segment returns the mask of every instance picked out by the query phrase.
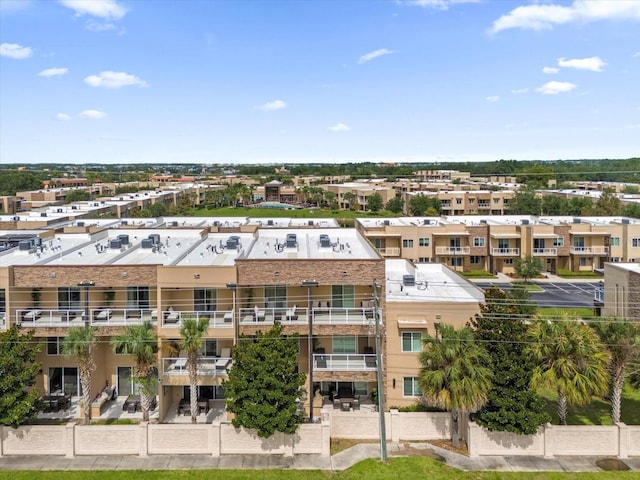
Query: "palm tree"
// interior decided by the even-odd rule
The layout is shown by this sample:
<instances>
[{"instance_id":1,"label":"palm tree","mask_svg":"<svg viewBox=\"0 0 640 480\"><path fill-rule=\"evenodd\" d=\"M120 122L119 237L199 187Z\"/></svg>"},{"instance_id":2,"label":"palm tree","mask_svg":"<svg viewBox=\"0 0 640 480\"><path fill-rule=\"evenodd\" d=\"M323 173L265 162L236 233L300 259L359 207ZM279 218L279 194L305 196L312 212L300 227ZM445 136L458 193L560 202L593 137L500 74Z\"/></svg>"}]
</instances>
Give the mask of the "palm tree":
<instances>
[{"instance_id":1,"label":"palm tree","mask_svg":"<svg viewBox=\"0 0 640 480\"><path fill-rule=\"evenodd\" d=\"M626 375L626 369L629 363L640 355L640 325L632 322L619 319L611 319L608 321L596 321L591 324L610 354L609 365L609 370L611 377L611 389L612 419L614 424L620 423L621 405L621 397Z\"/></svg>"},{"instance_id":2,"label":"palm tree","mask_svg":"<svg viewBox=\"0 0 640 480\"><path fill-rule=\"evenodd\" d=\"M485 349L474 341L474 335L471 327L465 327L459 330L449 325L444 325L439 328L440 336L432 337L427 335L424 341L424 349L420 356L420 360L422 367L419 379L419 384L428 403L451 411L453 422L457 427L453 429L453 444L457 446L461 435L458 419L458 412L463 416L482 407L486 401L491 385L492 370L488 367L490 363L490 358Z\"/></svg>"},{"instance_id":3,"label":"palm tree","mask_svg":"<svg viewBox=\"0 0 640 480\"><path fill-rule=\"evenodd\" d=\"M114 350L119 353L134 356L135 362L134 378L140 389L142 410L143 414L143 421L148 421L151 408L155 394L155 384L157 341L157 337L150 321L146 321L141 325L135 325L127 326L125 331L112 339L111 344Z\"/></svg>"},{"instance_id":4,"label":"palm tree","mask_svg":"<svg viewBox=\"0 0 640 480\"><path fill-rule=\"evenodd\" d=\"M355 204L356 196L354 193L350 192L345 192L343 195L343 201L349 204L349 210L355 210L356 205Z\"/></svg>"},{"instance_id":5,"label":"palm tree","mask_svg":"<svg viewBox=\"0 0 640 480\"><path fill-rule=\"evenodd\" d=\"M197 373L204 341L204 336L207 331L209 324L209 320L204 317L199 319L185 319L180 330L181 340L181 348L187 355L187 359L186 366L188 371L190 384L190 410L192 423L196 423L197 411L197 385L198 375Z\"/></svg>"},{"instance_id":6,"label":"palm tree","mask_svg":"<svg viewBox=\"0 0 640 480\"><path fill-rule=\"evenodd\" d=\"M558 395L558 416L561 425L566 425L567 411L568 404L580 406L590 402L592 395L601 395L607 392L608 377L607 370L608 355L595 331L580 322L566 317L550 321L537 319L530 328L529 337L530 342L529 351L536 363L531 382L534 387L545 386L556 390Z\"/></svg>"},{"instance_id":7,"label":"palm tree","mask_svg":"<svg viewBox=\"0 0 640 480\"><path fill-rule=\"evenodd\" d=\"M97 327L73 327L68 330L68 334L64 339L62 343L62 351L65 356L75 357L78 363L79 372L82 391L81 403L84 413L85 424L89 425L91 417L91 388L92 374L95 369L95 364L93 358L93 350L97 341Z\"/></svg>"}]
</instances>

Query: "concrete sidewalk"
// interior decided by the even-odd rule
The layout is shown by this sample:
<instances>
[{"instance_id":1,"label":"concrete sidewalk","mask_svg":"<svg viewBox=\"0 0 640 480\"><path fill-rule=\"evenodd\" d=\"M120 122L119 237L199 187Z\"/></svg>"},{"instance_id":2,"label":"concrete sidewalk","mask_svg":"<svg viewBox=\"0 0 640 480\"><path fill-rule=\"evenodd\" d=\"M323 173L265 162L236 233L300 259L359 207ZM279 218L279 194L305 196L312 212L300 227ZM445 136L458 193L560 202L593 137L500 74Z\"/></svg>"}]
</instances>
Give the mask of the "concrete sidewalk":
<instances>
[{"instance_id":1,"label":"concrete sidewalk","mask_svg":"<svg viewBox=\"0 0 640 480\"><path fill-rule=\"evenodd\" d=\"M257 469L344 470L363 460L371 458L380 458L380 448L378 444L359 444L329 457L322 457L315 455L299 455L292 457L273 455L236 455L217 458L205 455L154 455L144 458L136 456L87 456L71 458L52 456L13 456L0 458L0 470L190 470L225 469ZM448 466L467 471L562 471L573 472L602 471L596 464L600 457L564 457L550 458L513 456L509 457L494 456L477 458L471 458L425 443L412 443L408 444L388 443L388 457L411 456L428 456L434 458L441 458ZM640 471L640 457L621 460L633 471Z\"/></svg>"},{"instance_id":2,"label":"concrete sidewalk","mask_svg":"<svg viewBox=\"0 0 640 480\"><path fill-rule=\"evenodd\" d=\"M604 281L604 277L602 276L583 278L579 277L575 278L564 278L547 272L543 272L544 278L535 278L528 281L535 284L552 283L591 283L600 281ZM521 279L511 277L500 272L498 272L494 278L468 278L466 279L474 283L492 283L501 284L510 283Z\"/></svg>"}]
</instances>

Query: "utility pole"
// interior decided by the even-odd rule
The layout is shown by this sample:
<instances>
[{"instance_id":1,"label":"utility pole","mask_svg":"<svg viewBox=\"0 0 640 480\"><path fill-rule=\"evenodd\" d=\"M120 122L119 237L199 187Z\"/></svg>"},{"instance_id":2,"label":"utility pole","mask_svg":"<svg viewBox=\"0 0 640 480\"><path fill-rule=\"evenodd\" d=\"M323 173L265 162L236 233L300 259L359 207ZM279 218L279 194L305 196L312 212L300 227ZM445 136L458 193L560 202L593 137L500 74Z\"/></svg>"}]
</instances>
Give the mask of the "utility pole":
<instances>
[{"instance_id":1,"label":"utility pole","mask_svg":"<svg viewBox=\"0 0 640 480\"><path fill-rule=\"evenodd\" d=\"M382 359L382 354L380 324L380 315L378 291L378 287L377 280L373 280L373 290L375 329L376 359L377 367L377 393L379 420L380 444L380 451L381 461L386 463L387 459L386 436L386 430L384 404L384 387Z\"/></svg>"}]
</instances>

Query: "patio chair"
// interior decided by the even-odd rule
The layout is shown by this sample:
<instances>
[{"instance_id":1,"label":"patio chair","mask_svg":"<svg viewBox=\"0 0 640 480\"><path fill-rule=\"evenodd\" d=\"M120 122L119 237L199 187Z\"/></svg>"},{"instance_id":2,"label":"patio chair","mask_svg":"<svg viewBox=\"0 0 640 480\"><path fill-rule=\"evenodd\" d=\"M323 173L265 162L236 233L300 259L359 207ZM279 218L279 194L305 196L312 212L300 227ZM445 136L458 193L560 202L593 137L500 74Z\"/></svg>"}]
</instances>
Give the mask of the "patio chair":
<instances>
[{"instance_id":1,"label":"patio chair","mask_svg":"<svg viewBox=\"0 0 640 480\"><path fill-rule=\"evenodd\" d=\"M289 321L296 321L298 318L297 312L296 314L297 305L295 305L291 308L287 309L286 316L286 320Z\"/></svg>"},{"instance_id":2,"label":"patio chair","mask_svg":"<svg viewBox=\"0 0 640 480\"><path fill-rule=\"evenodd\" d=\"M231 349L226 347L221 349L221 357L216 360L215 364L216 370L224 370L228 367L231 362Z\"/></svg>"},{"instance_id":3,"label":"patio chair","mask_svg":"<svg viewBox=\"0 0 640 480\"><path fill-rule=\"evenodd\" d=\"M352 407L354 411L356 410L360 410L360 402L358 398L354 399L352 403Z\"/></svg>"},{"instance_id":4,"label":"patio chair","mask_svg":"<svg viewBox=\"0 0 640 480\"><path fill-rule=\"evenodd\" d=\"M338 398L334 398L333 403L333 408L337 410L340 410L342 407L342 403Z\"/></svg>"}]
</instances>

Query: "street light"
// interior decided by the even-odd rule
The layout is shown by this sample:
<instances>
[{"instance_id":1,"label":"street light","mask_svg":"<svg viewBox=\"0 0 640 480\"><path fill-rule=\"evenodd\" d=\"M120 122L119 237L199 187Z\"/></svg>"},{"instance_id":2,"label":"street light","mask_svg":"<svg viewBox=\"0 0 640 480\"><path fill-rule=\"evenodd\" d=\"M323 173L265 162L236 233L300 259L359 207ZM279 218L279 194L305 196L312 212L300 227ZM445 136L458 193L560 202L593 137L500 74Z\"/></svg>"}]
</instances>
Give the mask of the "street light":
<instances>
[{"instance_id":1,"label":"street light","mask_svg":"<svg viewBox=\"0 0 640 480\"><path fill-rule=\"evenodd\" d=\"M309 388L310 392L309 399L309 418L310 422L313 422L313 403L314 399L313 382L313 329L312 306L312 288L318 286L319 284L317 280L308 281L304 280L301 285L308 288L308 353L309 375Z\"/></svg>"},{"instance_id":2,"label":"street light","mask_svg":"<svg viewBox=\"0 0 640 480\"><path fill-rule=\"evenodd\" d=\"M89 288L95 286L95 281L84 281L77 283L78 287L85 287L85 303L84 318L84 322L85 328L89 328Z\"/></svg>"}]
</instances>

